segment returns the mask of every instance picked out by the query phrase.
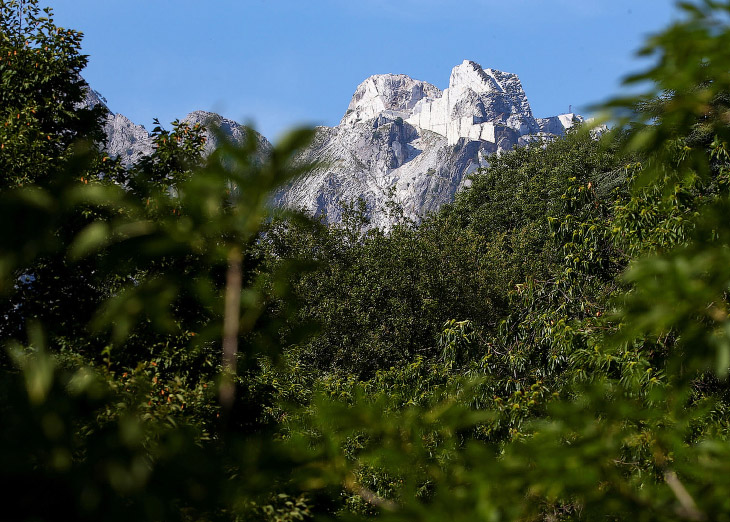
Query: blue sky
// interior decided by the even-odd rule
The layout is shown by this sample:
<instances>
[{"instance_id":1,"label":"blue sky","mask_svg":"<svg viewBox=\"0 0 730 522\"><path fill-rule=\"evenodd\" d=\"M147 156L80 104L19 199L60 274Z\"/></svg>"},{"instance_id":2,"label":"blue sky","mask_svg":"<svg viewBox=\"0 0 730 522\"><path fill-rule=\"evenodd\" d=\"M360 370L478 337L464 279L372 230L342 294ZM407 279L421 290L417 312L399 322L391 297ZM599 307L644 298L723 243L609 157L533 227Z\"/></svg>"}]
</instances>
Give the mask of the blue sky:
<instances>
[{"instance_id":1,"label":"blue sky","mask_svg":"<svg viewBox=\"0 0 730 522\"><path fill-rule=\"evenodd\" d=\"M41 5L53 6L57 24L85 32L84 51L91 58L84 77L108 99L110 109L150 128L154 116L166 123L197 109L212 110L237 121L251 123L270 139L297 124L337 125L358 83L374 73L402 73L446 88L451 69L465 59L519 75L536 117L544 117L568 111L569 104L584 114L588 106L619 93L621 78L645 65L633 56L646 37L667 25L676 12L670 0L207 0L40 0Z\"/></svg>"}]
</instances>

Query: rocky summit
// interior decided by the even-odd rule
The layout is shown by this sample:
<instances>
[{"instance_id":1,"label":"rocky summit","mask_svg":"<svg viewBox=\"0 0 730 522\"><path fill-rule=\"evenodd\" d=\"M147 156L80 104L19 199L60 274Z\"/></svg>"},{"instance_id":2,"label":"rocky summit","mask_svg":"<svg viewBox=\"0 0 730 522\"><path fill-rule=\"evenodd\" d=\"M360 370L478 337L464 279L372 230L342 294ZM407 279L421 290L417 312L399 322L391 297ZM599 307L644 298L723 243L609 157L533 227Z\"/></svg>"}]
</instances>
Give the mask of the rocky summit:
<instances>
[{"instance_id":1,"label":"rocky summit","mask_svg":"<svg viewBox=\"0 0 730 522\"><path fill-rule=\"evenodd\" d=\"M279 204L303 208L326 217L329 222L337 222L342 218L341 203L361 198L366 201L373 226L388 228L392 223L391 203L396 203L403 211L403 216L417 221L443 204L452 200L456 191L466 184L468 174L487 164L489 155L524 145L540 137L561 135L582 117L574 114L564 114L548 118L535 118L517 74L484 68L472 61L465 61L452 70L448 88L443 91L431 84L402 75L390 74L371 76L359 85L339 125L335 127L318 127L314 142L302 156L303 161L321 161L323 165L306 177L299 179L277 195Z\"/></svg>"},{"instance_id":2,"label":"rocky summit","mask_svg":"<svg viewBox=\"0 0 730 522\"><path fill-rule=\"evenodd\" d=\"M153 138L144 126L135 124L123 115L114 113L110 111L104 98L96 91L88 89L84 104L90 106L101 104L109 111L104 124L104 128L107 138L105 148L112 157L119 158L124 166L130 166L137 162L140 158L153 152ZM180 121L192 126L196 124L209 128L216 127L236 143L243 143L246 139L248 132L255 132L261 158L265 157L271 149L271 143L260 134L243 125L214 113L203 111L193 111ZM218 139L214 133L207 130L203 133L206 138L204 153L209 154L217 147Z\"/></svg>"},{"instance_id":3,"label":"rocky summit","mask_svg":"<svg viewBox=\"0 0 730 522\"><path fill-rule=\"evenodd\" d=\"M399 74L372 75L358 86L340 123L334 127L318 127L312 144L301 155L300 160L320 164L314 171L279 191L274 197L276 204L305 209L331 222L341 221L343 204L362 198L366 203L372 226L388 229L393 223L393 207L402 209L402 216L417 221L453 198L455 193L468 182L468 174L487 164L490 155L524 145L541 137L558 136L583 118L571 113L535 119L518 75L487 68L468 60L452 69L448 88L442 91L434 85ZM120 115L111 115L107 124L110 152L131 160L150 151L151 144L145 130ZM249 129L215 114L197 111L187 116L185 121L217 125L236 139L241 139ZM270 149L269 141L258 135L263 155Z\"/></svg>"}]
</instances>

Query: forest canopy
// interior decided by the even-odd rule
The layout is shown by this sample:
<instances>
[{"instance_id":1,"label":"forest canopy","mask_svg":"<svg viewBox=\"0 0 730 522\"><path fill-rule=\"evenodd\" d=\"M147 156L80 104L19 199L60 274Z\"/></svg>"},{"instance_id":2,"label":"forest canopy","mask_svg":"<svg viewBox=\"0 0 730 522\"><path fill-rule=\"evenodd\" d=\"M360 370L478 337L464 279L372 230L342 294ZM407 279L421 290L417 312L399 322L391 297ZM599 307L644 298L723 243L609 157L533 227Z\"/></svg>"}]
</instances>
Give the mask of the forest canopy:
<instances>
[{"instance_id":1,"label":"forest canopy","mask_svg":"<svg viewBox=\"0 0 730 522\"><path fill-rule=\"evenodd\" d=\"M415 520L730 520L730 321L727 292L730 287L730 153L730 1L680 2L681 19L647 41L642 51L654 65L626 81L647 89L640 96L618 97L603 107L612 131L598 134L586 124L559 139L540 142L494 157L448 205L418 223L401 222L387 232L367 227L367 211L356 201L343 206L344 222L332 226L302 211L270 209L271 192L310 169L296 158L314 134L311 129L293 129L262 159L254 131L241 146L225 140L210 156L203 153L208 129L176 121L153 129L154 152L128 168L105 152L104 107L87 105L80 32L55 26L52 12L35 1L0 0L0 221L0 403L0 485L4 499L1 518L9 520Z\"/></svg>"}]
</instances>

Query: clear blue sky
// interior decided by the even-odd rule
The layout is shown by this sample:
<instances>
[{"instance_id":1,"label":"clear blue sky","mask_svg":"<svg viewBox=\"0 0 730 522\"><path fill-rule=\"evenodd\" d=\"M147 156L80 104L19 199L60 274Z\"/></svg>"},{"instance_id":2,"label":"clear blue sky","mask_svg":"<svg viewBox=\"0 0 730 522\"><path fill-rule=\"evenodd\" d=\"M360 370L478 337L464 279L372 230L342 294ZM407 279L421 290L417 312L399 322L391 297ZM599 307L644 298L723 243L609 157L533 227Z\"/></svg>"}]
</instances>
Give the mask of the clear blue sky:
<instances>
[{"instance_id":1,"label":"clear blue sky","mask_svg":"<svg viewBox=\"0 0 730 522\"><path fill-rule=\"evenodd\" d=\"M567 112L569 105L585 113L586 107L618 93L621 78L643 66L633 55L647 35L663 28L676 14L672 0L171 0L39 0L54 9L57 24L85 32L84 51L91 58L84 77L108 99L110 108L149 128L155 116L165 123L197 109L211 110L241 122L249 122L271 139L295 124L337 124L358 84L373 73L403 73L445 89L452 68L466 59L519 75L536 117Z\"/></svg>"}]
</instances>

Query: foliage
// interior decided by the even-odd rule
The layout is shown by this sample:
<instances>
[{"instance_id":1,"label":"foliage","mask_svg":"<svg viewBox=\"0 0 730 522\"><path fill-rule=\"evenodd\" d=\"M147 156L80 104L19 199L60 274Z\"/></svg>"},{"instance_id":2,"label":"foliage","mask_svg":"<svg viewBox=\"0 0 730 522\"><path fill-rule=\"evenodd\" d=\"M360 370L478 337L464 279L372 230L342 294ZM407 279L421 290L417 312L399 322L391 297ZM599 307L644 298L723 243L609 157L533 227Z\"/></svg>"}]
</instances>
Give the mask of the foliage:
<instances>
[{"instance_id":1,"label":"foliage","mask_svg":"<svg viewBox=\"0 0 730 522\"><path fill-rule=\"evenodd\" d=\"M3 22L0 38L0 120L4 123L0 129L0 170L2 177L0 187L5 188L31 183L47 183L72 152L71 146L76 140L98 141L104 138L98 123L106 110L101 107L90 108L79 106L85 97L86 84L79 75L88 60L80 52L82 34L77 31L64 29L54 25L48 9L41 11L36 3L17 0L3 0L0 4L0 18Z\"/></svg>"},{"instance_id":2,"label":"foliage","mask_svg":"<svg viewBox=\"0 0 730 522\"><path fill-rule=\"evenodd\" d=\"M3 170L9 175L0 193L2 220L19 226L5 229L0 240L0 275L5 321L1 334L9 355L0 361L3 385L0 403L3 418L14 426L5 433L2 446L4 511L10 519L94 519L198 519L245 512L260 493L265 499L286 458L274 449L265 409L267 386L250 386L245 376L258 371L254 361L245 359L234 387L237 397L223 409L215 397L221 368L221 325L227 313L222 295L232 287L226 273L234 266L250 268L238 291L241 312L233 340L244 345L247 356L281 342L275 318L260 319L270 299L285 299L286 289L275 272L257 274L252 258L236 264L266 218L269 191L308 167L291 163L295 154L309 139L310 131L292 132L263 164L252 157L257 153L253 132L243 148L225 142L212 156L202 161L202 130L174 122L171 133L160 128L154 131L155 153L127 172L93 147L84 148L77 140L96 142L100 129L99 110L81 107L86 87L78 74L86 59L78 54L80 34L55 28L49 11L41 18L34 2L3 2L3 47L14 46L9 57L48 53L42 76L28 75L29 85L13 79L3 86L3 96L11 102L42 114L32 96L51 97L58 111L33 122L52 138L43 141L6 126L14 148L1 158L18 162ZM26 45L24 36L42 48ZM82 116L89 129L79 127Z\"/></svg>"},{"instance_id":3,"label":"foliage","mask_svg":"<svg viewBox=\"0 0 730 522\"><path fill-rule=\"evenodd\" d=\"M346 371L363 377L371 376L379 369L406 363L416 356L433 356L439 351L434 342L442 324L455 313L470 316L481 325L496 320L490 301L490 283L480 257L478 235L429 224L416 228L406 224L397 226L388 234L378 230L362 233L362 219L345 220L342 225L327 227L320 223L303 225L291 222L272 223L266 234L263 255L276 265L278 259L292 256L308 261L313 269L305 273L292 273L292 289L301 304L301 320L316 321L320 327L319 333L298 348L297 353L302 363L328 371Z\"/></svg>"},{"instance_id":4,"label":"foliage","mask_svg":"<svg viewBox=\"0 0 730 522\"><path fill-rule=\"evenodd\" d=\"M84 108L78 33L56 28L48 10L43 17L35 2L0 1L3 119L0 219L18 224L0 234L1 339L7 351L0 359L0 413L8 426L0 438L0 480L7 519L306 520L315 517L394 520L728 520L730 366L728 189L728 24L729 2L682 3L685 18L649 40L643 53L656 57L655 65L628 82L651 80L653 87L645 95L609 102L617 129L598 141L587 128L496 157L452 203L420 223L400 222L388 232L368 228L362 202L345 205L343 224L334 227L290 210L274 215L267 209L271 192L308 168L295 160L312 132L295 130L261 162L253 132L241 147L226 142L204 158L204 129L173 121L172 129L154 128L155 153L126 170L101 150L100 110Z\"/></svg>"}]
</instances>

